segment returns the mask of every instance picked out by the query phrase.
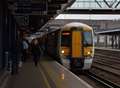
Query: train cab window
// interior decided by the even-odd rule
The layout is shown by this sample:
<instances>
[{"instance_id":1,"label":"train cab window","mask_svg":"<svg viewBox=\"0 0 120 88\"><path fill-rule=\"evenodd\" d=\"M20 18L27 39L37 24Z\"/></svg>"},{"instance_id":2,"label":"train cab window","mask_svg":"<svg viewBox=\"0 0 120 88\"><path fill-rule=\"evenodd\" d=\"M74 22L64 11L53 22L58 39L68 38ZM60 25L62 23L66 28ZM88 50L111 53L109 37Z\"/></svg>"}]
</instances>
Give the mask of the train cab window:
<instances>
[{"instance_id":1,"label":"train cab window","mask_svg":"<svg viewBox=\"0 0 120 88\"><path fill-rule=\"evenodd\" d=\"M92 46L92 32L90 31L85 31L87 32L83 32L83 36L84 36L83 42L84 46Z\"/></svg>"},{"instance_id":2,"label":"train cab window","mask_svg":"<svg viewBox=\"0 0 120 88\"><path fill-rule=\"evenodd\" d=\"M62 32L61 41L61 45L64 46L70 46L71 44L71 36L70 32Z\"/></svg>"}]
</instances>

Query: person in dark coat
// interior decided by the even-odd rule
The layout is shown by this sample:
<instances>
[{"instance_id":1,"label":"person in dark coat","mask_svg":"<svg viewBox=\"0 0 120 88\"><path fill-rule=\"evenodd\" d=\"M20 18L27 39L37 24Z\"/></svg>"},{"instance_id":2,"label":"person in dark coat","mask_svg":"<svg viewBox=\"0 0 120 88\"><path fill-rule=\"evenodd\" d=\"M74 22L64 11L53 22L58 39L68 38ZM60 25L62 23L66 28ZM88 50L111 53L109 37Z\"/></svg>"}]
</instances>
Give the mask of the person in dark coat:
<instances>
[{"instance_id":1,"label":"person in dark coat","mask_svg":"<svg viewBox=\"0 0 120 88\"><path fill-rule=\"evenodd\" d=\"M33 60L36 67L38 63L38 60L39 62L41 52L40 51L40 47L37 39L34 39L32 44L31 47L31 51L33 56Z\"/></svg>"},{"instance_id":2,"label":"person in dark coat","mask_svg":"<svg viewBox=\"0 0 120 88\"><path fill-rule=\"evenodd\" d=\"M23 39L22 42L22 61L25 62L28 57L28 51L29 45L26 39Z\"/></svg>"}]
</instances>

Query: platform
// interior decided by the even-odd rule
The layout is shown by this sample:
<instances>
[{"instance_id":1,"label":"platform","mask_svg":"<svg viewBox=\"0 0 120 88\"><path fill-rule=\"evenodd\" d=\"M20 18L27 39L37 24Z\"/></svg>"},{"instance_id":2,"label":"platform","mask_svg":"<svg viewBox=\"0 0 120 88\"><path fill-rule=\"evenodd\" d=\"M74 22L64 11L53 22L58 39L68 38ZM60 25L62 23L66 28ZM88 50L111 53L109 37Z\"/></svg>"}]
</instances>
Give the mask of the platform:
<instances>
[{"instance_id":1,"label":"platform","mask_svg":"<svg viewBox=\"0 0 120 88\"><path fill-rule=\"evenodd\" d=\"M37 67L35 67L33 62L31 61L29 61L25 63L21 69L19 69L19 73L16 75L11 76L7 85L6 88L50 88L46 86L48 85L47 84L45 80L47 79L43 78L46 76L40 72L42 72L39 66Z\"/></svg>"},{"instance_id":2,"label":"platform","mask_svg":"<svg viewBox=\"0 0 120 88\"><path fill-rule=\"evenodd\" d=\"M42 59L37 67L33 65L35 64L31 61L26 62L19 71L20 72L16 75L11 76L8 82L6 87L4 88L92 88L91 86L81 79L75 75L67 69L55 61L51 60L47 57L46 57L42 58ZM45 59L47 58L47 60L43 60Z\"/></svg>"},{"instance_id":3,"label":"platform","mask_svg":"<svg viewBox=\"0 0 120 88\"><path fill-rule=\"evenodd\" d=\"M67 69L60 64L55 61L44 61L41 63L41 67L44 68L46 75L47 76L49 77L46 77L52 79L50 81L50 85L53 87L51 88L81 88L79 87L84 88L93 88L84 81L75 75ZM54 82L54 87L52 85Z\"/></svg>"},{"instance_id":4,"label":"platform","mask_svg":"<svg viewBox=\"0 0 120 88\"><path fill-rule=\"evenodd\" d=\"M105 50L112 51L116 51L120 52L120 49L115 49L107 47L95 47L95 49Z\"/></svg>"}]
</instances>

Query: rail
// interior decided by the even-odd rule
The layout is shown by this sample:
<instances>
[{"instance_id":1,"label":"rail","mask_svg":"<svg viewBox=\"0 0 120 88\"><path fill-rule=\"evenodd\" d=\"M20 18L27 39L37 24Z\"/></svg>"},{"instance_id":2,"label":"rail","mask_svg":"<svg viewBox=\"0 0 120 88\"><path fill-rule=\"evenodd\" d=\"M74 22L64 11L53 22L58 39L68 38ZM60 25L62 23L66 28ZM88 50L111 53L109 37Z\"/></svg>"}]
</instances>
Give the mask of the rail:
<instances>
[{"instance_id":1,"label":"rail","mask_svg":"<svg viewBox=\"0 0 120 88\"><path fill-rule=\"evenodd\" d=\"M94 80L100 83L106 87L109 88L120 88L120 85L119 85L108 80L102 78L91 72L89 72L85 74Z\"/></svg>"}]
</instances>

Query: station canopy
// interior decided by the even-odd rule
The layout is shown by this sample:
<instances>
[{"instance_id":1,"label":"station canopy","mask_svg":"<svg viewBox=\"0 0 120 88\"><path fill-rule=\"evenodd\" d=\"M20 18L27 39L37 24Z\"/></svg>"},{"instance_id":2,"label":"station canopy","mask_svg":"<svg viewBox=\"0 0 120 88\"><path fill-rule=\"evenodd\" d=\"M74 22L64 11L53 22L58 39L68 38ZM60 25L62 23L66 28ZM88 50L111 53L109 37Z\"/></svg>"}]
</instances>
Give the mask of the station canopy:
<instances>
[{"instance_id":1,"label":"station canopy","mask_svg":"<svg viewBox=\"0 0 120 88\"><path fill-rule=\"evenodd\" d=\"M77 0L72 4L73 5L68 8L69 9L120 9L120 0Z\"/></svg>"},{"instance_id":2,"label":"station canopy","mask_svg":"<svg viewBox=\"0 0 120 88\"><path fill-rule=\"evenodd\" d=\"M70 19L83 20L111 20L116 21L120 20L120 15L118 14L115 15L111 14L62 14L58 15L55 19Z\"/></svg>"},{"instance_id":3,"label":"station canopy","mask_svg":"<svg viewBox=\"0 0 120 88\"><path fill-rule=\"evenodd\" d=\"M112 14L112 10L114 13L117 8L117 10L120 10L120 0L75 0L75 1L71 6L66 9L69 10L78 10L79 14L73 13L62 14L58 15L55 19L73 19L88 20L120 20L120 14L116 13L118 14L115 13L116 14ZM97 14L91 13L92 10L98 11L102 10L104 13L104 14L100 13L99 15L99 13ZM89 10L89 15L88 13L86 14L85 14L81 12L85 9L87 9L88 12ZM111 14L105 14L105 13L104 9L105 11L106 9L111 11Z\"/></svg>"}]
</instances>

